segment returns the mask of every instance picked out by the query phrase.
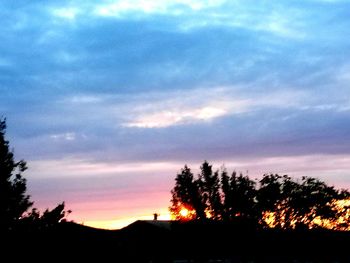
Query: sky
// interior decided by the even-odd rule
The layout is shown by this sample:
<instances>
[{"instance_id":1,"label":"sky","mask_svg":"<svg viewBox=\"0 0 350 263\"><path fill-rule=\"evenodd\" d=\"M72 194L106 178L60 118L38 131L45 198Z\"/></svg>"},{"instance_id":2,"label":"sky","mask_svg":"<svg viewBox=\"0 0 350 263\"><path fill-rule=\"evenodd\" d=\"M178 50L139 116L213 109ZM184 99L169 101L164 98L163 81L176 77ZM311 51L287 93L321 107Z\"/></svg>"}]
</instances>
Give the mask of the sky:
<instances>
[{"instance_id":1,"label":"sky","mask_svg":"<svg viewBox=\"0 0 350 263\"><path fill-rule=\"evenodd\" d=\"M193 0L57 1L2 0L0 4L0 115L7 118L7 136L17 158L26 160L29 168L26 172L28 191L37 208L41 210L54 207L63 200L72 211L68 219L91 226L113 229L122 227L138 219L153 219L152 213L160 213L160 219L167 219L174 178L186 163L197 173L202 162L207 159L217 170L224 164L229 171L241 171L253 178L259 178L265 173L278 173L298 177L304 175L317 177L339 188L350 188L350 0L293 0L289 1L215 0Z\"/></svg>"}]
</instances>

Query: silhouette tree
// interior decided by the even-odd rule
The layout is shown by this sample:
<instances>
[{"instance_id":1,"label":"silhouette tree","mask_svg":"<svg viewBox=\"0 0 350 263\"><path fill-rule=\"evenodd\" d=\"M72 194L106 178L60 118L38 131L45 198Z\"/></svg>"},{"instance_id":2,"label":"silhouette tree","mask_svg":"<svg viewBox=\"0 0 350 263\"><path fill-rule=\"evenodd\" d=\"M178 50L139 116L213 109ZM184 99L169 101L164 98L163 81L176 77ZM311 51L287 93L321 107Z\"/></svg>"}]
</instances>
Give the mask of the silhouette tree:
<instances>
[{"instance_id":1,"label":"silhouette tree","mask_svg":"<svg viewBox=\"0 0 350 263\"><path fill-rule=\"evenodd\" d=\"M44 227L51 227L63 221L65 221L65 216L70 213L71 213L71 210L65 211L65 203L63 202L60 204L59 204L53 209L52 210L46 209L43 214L40 218L41 223L43 226Z\"/></svg>"},{"instance_id":2,"label":"silhouette tree","mask_svg":"<svg viewBox=\"0 0 350 263\"><path fill-rule=\"evenodd\" d=\"M350 226L350 208L345 206L340 207L340 202L349 198L350 194L345 190L336 190L333 186L329 186L325 183L315 178L305 176L301 178L301 182L296 181L286 175L282 176L275 174L265 174L260 181L260 187L257 194L257 199L260 211L263 216L261 223L264 224L268 223L270 227L285 229L296 228L312 228L325 227L335 229L344 229ZM341 222L338 218L342 218ZM266 220L268 216L270 219Z\"/></svg>"},{"instance_id":3,"label":"silhouette tree","mask_svg":"<svg viewBox=\"0 0 350 263\"><path fill-rule=\"evenodd\" d=\"M254 219L256 216L256 191L255 187L256 183L254 181L250 180L248 176L244 176L240 173L238 177L235 171L234 173L233 171L230 181L231 200L230 201L231 211L230 218L250 219Z\"/></svg>"},{"instance_id":4,"label":"silhouette tree","mask_svg":"<svg viewBox=\"0 0 350 263\"><path fill-rule=\"evenodd\" d=\"M30 200L30 196L26 194L26 180L21 174L27 169L26 162L22 160L16 162L14 159L14 155L9 146L9 141L7 141L5 137L6 127L6 119L0 119L0 228L4 231L10 230L16 225L23 215L33 204Z\"/></svg>"},{"instance_id":5,"label":"silhouette tree","mask_svg":"<svg viewBox=\"0 0 350 263\"><path fill-rule=\"evenodd\" d=\"M256 183L254 181L250 180L248 176L243 176L241 173L238 177L236 171L233 172L230 177L227 175L227 171L225 169L221 174L222 199L223 201L223 217L225 220L242 219L250 219L248 220L256 219L257 215L256 198L256 191L255 187Z\"/></svg>"},{"instance_id":6,"label":"silhouette tree","mask_svg":"<svg viewBox=\"0 0 350 263\"><path fill-rule=\"evenodd\" d=\"M229 220L230 218L232 207L233 200L232 193L231 188L230 190L231 185L230 182L230 178L225 167L222 167L220 181L221 185L222 205L222 214L221 218L224 220Z\"/></svg>"},{"instance_id":7,"label":"silhouette tree","mask_svg":"<svg viewBox=\"0 0 350 263\"><path fill-rule=\"evenodd\" d=\"M220 185L219 172L217 171L213 173L212 169L212 165L211 165L206 161L200 166L201 172L199 175L197 180L202 198L205 205L207 214L212 219L216 220L221 219L222 215L222 206L220 192Z\"/></svg>"},{"instance_id":8,"label":"silhouette tree","mask_svg":"<svg viewBox=\"0 0 350 263\"><path fill-rule=\"evenodd\" d=\"M172 215L174 215L176 219L189 219L205 219L205 206L201 195L199 191L198 181L194 180L193 174L190 169L186 164L179 174L177 174L175 180L176 182L174 187L171 191L172 197L171 202L172 204L170 208L169 208ZM180 212L184 210L189 211L185 215Z\"/></svg>"},{"instance_id":9,"label":"silhouette tree","mask_svg":"<svg viewBox=\"0 0 350 263\"><path fill-rule=\"evenodd\" d=\"M218 170L213 173L212 166L206 161L200 166L201 172L195 180L189 167L185 166L177 176L175 186L172 190L172 205L169 210L178 219L182 219L181 210L185 207L191 212L187 219L204 219L208 217L212 220L237 221L258 224L264 227L271 227L283 229L304 228L327 228L339 230L350 230L350 193L346 189L338 190L315 178L305 176L298 180L293 179L287 175L265 174L258 183L247 176L239 175L235 172L228 176L226 169L222 169L220 179Z\"/></svg>"},{"instance_id":10,"label":"silhouette tree","mask_svg":"<svg viewBox=\"0 0 350 263\"><path fill-rule=\"evenodd\" d=\"M51 210L46 210L41 216L39 211L35 208L28 212L29 208L34 204L30 200L30 196L26 194L26 180L23 176L23 172L27 169L26 162L23 160L16 162L14 158L13 150L10 149L9 142L5 137L6 129L6 119L0 119L0 232L12 230L16 228L30 228L34 229L51 226L65 220L66 215L72 211L64 211L65 206L64 202L60 204L55 208Z\"/></svg>"}]
</instances>

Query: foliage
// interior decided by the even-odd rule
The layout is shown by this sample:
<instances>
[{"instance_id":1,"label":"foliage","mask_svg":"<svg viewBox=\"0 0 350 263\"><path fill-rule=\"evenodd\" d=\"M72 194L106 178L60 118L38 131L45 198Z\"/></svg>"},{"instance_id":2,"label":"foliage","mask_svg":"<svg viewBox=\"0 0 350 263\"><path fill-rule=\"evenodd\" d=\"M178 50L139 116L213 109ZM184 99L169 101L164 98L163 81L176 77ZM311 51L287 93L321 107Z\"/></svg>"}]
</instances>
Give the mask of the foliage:
<instances>
[{"instance_id":1,"label":"foliage","mask_svg":"<svg viewBox=\"0 0 350 263\"><path fill-rule=\"evenodd\" d=\"M204 205L202 198L199 191L198 181L194 181L193 175L190 169L185 165L181 172L177 175L176 180L175 188L171 191L172 195L172 205L170 208L171 213L174 214L177 219L179 219L182 217L180 212L183 208L189 211L189 219L201 219L205 218L205 214Z\"/></svg>"},{"instance_id":2,"label":"foliage","mask_svg":"<svg viewBox=\"0 0 350 263\"><path fill-rule=\"evenodd\" d=\"M228 213L227 217L233 219L233 217L240 217L246 219L252 219L256 217L256 207L255 198L256 194L255 183L254 181L250 180L248 176L243 176L241 173L238 177L236 173L237 172L233 172L231 176L229 181L230 185L228 198L230 199L227 201L229 214Z\"/></svg>"},{"instance_id":3,"label":"foliage","mask_svg":"<svg viewBox=\"0 0 350 263\"><path fill-rule=\"evenodd\" d=\"M220 219L222 215L222 207L220 193L220 185L219 174L217 170L213 174L212 167L209 163L205 161L201 167L201 172L197 179L200 193L203 199L203 205L206 209L206 215L209 215L213 219Z\"/></svg>"},{"instance_id":4,"label":"foliage","mask_svg":"<svg viewBox=\"0 0 350 263\"><path fill-rule=\"evenodd\" d=\"M30 200L30 196L25 194L26 192L26 179L22 177L22 173L27 169L26 163L22 160L17 162L14 159L14 153L10 150L9 141L5 140L6 124L6 120L0 120L0 225L1 230L9 230L20 220L22 216L33 204Z\"/></svg>"},{"instance_id":5,"label":"foliage","mask_svg":"<svg viewBox=\"0 0 350 263\"><path fill-rule=\"evenodd\" d=\"M300 182L294 180L290 177L286 175L282 176L270 174L264 175L260 183L260 188L258 192L257 198L262 214L266 216L272 216L271 220L261 222L273 227L285 229L292 228L312 228L325 227L339 230L343 230L349 227L350 222L348 218L347 222L340 222L338 218L343 218L349 217L350 209L343 206L341 209L339 206L339 201L348 199L350 195L348 191L344 190L336 190L333 186L329 186L324 182L312 177L302 177Z\"/></svg>"},{"instance_id":6,"label":"foliage","mask_svg":"<svg viewBox=\"0 0 350 263\"><path fill-rule=\"evenodd\" d=\"M27 169L26 162L22 160L16 162L14 158L14 154L9 145L9 141L5 139L6 127L6 119L0 119L0 231L9 231L19 227L26 227L35 228L39 226L51 226L62 221L68 212L64 211L64 203L62 203L52 210L46 210L41 216L39 211L35 208L28 212L29 208L34 204L30 200L30 196L26 194L26 180L23 176L23 172Z\"/></svg>"},{"instance_id":7,"label":"foliage","mask_svg":"<svg viewBox=\"0 0 350 263\"><path fill-rule=\"evenodd\" d=\"M54 209L51 210L47 209L41 214L36 208L33 208L31 212L27 213L22 219L21 224L22 229L37 230L42 230L50 228L62 222L66 222L66 216L71 213L71 210L66 211L65 208L65 204L63 201L62 203L57 205Z\"/></svg>"},{"instance_id":8,"label":"foliage","mask_svg":"<svg viewBox=\"0 0 350 263\"><path fill-rule=\"evenodd\" d=\"M262 227L270 227L282 229L307 228L328 228L338 230L346 230L350 228L350 194L346 189L338 190L315 178L305 176L298 180L285 175L281 176L277 174L264 174L261 180L251 180L248 176L238 175L235 171L229 176L226 169L213 172L211 165L206 160L200 168L200 173L195 179L189 167L185 166L177 176L175 187L171 190L172 195L170 211L177 219L183 219L192 220L196 219L209 220L231 221L236 220L254 222ZM184 214L179 213L185 208L192 212Z\"/></svg>"}]
</instances>

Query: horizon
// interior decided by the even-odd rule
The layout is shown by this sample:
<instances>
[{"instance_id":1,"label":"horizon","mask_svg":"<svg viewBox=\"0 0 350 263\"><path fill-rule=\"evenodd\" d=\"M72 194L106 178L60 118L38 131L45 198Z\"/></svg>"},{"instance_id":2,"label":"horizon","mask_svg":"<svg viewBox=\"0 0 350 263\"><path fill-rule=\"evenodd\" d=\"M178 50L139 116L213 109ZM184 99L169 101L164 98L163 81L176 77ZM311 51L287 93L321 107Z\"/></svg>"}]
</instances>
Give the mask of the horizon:
<instances>
[{"instance_id":1,"label":"horizon","mask_svg":"<svg viewBox=\"0 0 350 263\"><path fill-rule=\"evenodd\" d=\"M349 2L344 0L315 0L280 2L231 1L219 0L205 1L193 0L145 1L137 0L109 1L51 1L47 3L5 0L0 3L2 22L0 52L0 115L7 118L7 138L14 150L16 160L25 159L29 168L25 173L29 195L40 212L63 201L72 212L67 219L90 226L109 229L120 228L138 219L153 219L153 213L160 213L159 219L169 219L170 191L174 185L176 175L186 163L197 175L201 163L206 159L216 171L224 164L229 172L235 171L247 174L253 179L268 173L288 174L292 177L310 176L316 177L335 187L350 189L350 41L347 37L350 33Z\"/></svg>"}]
</instances>

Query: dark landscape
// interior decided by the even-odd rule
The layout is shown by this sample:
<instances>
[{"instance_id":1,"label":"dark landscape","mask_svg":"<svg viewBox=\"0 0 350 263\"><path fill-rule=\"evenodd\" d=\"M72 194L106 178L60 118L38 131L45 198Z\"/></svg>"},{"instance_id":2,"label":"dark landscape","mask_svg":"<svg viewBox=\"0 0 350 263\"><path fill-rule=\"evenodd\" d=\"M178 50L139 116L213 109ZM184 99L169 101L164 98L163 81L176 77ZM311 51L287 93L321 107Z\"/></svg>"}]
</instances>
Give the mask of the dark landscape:
<instances>
[{"instance_id":1,"label":"dark landscape","mask_svg":"<svg viewBox=\"0 0 350 263\"><path fill-rule=\"evenodd\" d=\"M318 262L331 263L350 262L349 248L350 240L350 233L343 231L315 230L285 231L269 229L265 230L254 230L250 226L232 223L194 222L164 221L138 221L120 230L107 230L97 229L73 223L61 223L53 228L42 232L22 233L12 234L3 240L3 258L9 256L15 260L28 260L32 257L40 262L55 260L70 261L123 262L225 262L230 263L247 262L271 262L282 263L303 262L314 263Z\"/></svg>"}]
</instances>

